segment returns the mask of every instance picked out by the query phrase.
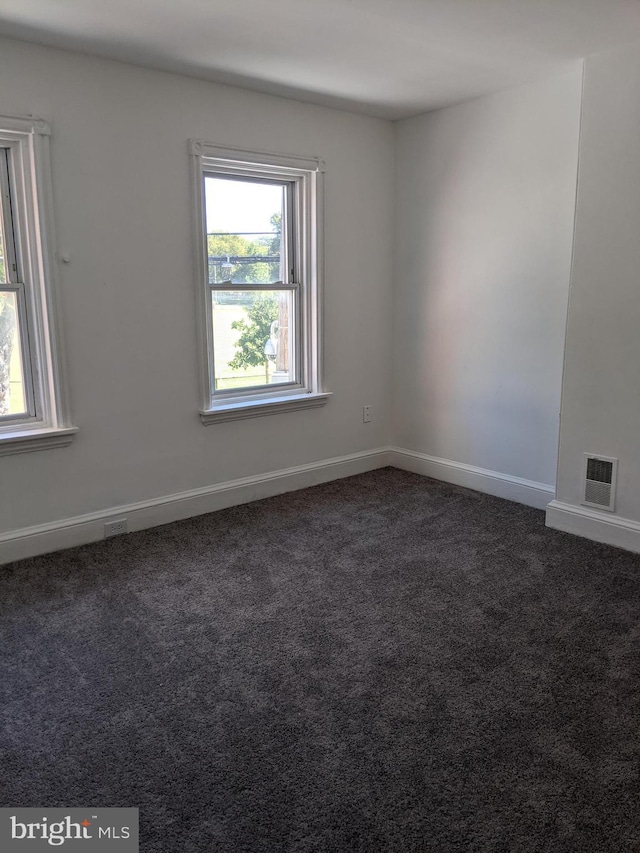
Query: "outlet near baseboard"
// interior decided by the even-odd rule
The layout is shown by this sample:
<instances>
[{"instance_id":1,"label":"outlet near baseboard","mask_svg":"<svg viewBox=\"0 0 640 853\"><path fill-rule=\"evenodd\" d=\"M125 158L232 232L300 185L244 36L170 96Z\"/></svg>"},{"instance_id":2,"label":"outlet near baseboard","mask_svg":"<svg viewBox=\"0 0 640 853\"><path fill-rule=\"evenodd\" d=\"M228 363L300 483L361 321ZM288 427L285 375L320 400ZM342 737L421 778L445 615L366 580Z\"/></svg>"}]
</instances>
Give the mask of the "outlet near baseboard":
<instances>
[{"instance_id":1,"label":"outlet near baseboard","mask_svg":"<svg viewBox=\"0 0 640 853\"><path fill-rule=\"evenodd\" d=\"M127 533L127 518L120 518L104 523L104 537L107 538Z\"/></svg>"}]
</instances>

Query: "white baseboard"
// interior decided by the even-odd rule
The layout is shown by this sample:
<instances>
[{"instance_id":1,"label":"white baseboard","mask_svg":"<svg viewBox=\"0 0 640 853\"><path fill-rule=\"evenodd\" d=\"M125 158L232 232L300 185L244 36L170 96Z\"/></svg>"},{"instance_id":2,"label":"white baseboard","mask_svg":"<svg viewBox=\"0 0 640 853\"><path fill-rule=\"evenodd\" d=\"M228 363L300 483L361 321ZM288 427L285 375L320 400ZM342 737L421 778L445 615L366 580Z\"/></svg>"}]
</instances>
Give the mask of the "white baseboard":
<instances>
[{"instance_id":1,"label":"white baseboard","mask_svg":"<svg viewBox=\"0 0 640 853\"><path fill-rule=\"evenodd\" d=\"M633 552L640 553L640 523L635 521L593 509L553 500L547 507L546 520L546 526L565 532L584 537L591 540L615 546Z\"/></svg>"},{"instance_id":2,"label":"white baseboard","mask_svg":"<svg viewBox=\"0 0 640 853\"><path fill-rule=\"evenodd\" d=\"M545 509L554 496L556 490L553 486L453 461L399 448L393 446L390 450L390 464L401 469L472 489L540 509Z\"/></svg>"},{"instance_id":3,"label":"white baseboard","mask_svg":"<svg viewBox=\"0 0 640 853\"><path fill-rule=\"evenodd\" d=\"M222 483L125 505L114 506L100 511L0 534L0 565L22 559L104 539L104 522L118 518L126 518L128 531L133 532L318 484L361 473L388 465L542 509L554 498L554 488L548 485L396 447L385 447ZM550 525L613 544L620 542L556 525ZM634 533L640 538L640 523Z\"/></svg>"},{"instance_id":4,"label":"white baseboard","mask_svg":"<svg viewBox=\"0 0 640 853\"><path fill-rule=\"evenodd\" d=\"M0 565L21 559L104 539L104 523L110 519L126 517L129 533L287 492L354 475L390 465L388 448L372 450L226 482L131 504L117 506L96 512L0 534Z\"/></svg>"}]
</instances>

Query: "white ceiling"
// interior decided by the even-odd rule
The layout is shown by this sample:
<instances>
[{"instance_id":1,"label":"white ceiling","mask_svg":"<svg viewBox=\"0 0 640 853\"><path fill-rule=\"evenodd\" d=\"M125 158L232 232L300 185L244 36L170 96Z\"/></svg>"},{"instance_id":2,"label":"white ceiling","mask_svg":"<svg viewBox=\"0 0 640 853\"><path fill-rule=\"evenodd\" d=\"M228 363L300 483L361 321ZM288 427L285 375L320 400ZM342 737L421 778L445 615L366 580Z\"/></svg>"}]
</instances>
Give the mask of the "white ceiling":
<instances>
[{"instance_id":1,"label":"white ceiling","mask_svg":"<svg viewBox=\"0 0 640 853\"><path fill-rule=\"evenodd\" d=\"M232 84L330 106L343 107L393 120L562 72L576 58L640 39L640 0L0 0L0 34Z\"/></svg>"}]
</instances>

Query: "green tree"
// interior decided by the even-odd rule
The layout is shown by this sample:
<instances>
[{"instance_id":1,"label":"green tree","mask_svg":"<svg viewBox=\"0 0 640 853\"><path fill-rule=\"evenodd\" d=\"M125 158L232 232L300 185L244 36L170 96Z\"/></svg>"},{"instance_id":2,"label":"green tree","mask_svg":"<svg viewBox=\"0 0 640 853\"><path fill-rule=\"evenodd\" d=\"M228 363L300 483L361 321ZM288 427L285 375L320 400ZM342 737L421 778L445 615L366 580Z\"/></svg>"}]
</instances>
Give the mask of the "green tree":
<instances>
[{"instance_id":1,"label":"green tree","mask_svg":"<svg viewBox=\"0 0 640 853\"><path fill-rule=\"evenodd\" d=\"M277 280L279 271L279 264L259 260L260 256L279 254L279 235L261 237L256 240L250 240L241 235L233 234L207 234L207 245L209 257L235 256L256 259L255 263L232 264L230 269L224 271L223 276L216 268L216 264L209 263L209 273L210 281L222 281L228 279L238 284L247 283L263 283Z\"/></svg>"},{"instance_id":2,"label":"green tree","mask_svg":"<svg viewBox=\"0 0 640 853\"><path fill-rule=\"evenodd\" d=\"M264 351L265 345L270 336L272 323L278 319L278 300L276 295L272 293L258 293L253 296L251 303L247 308L247 320L243 319L233 321L231 325L233 329L240 332L235 357L229 362L229 366L234 369L241 369L253 366L264 366L266 384L269 378L268 369L269 361Z\"/></svg>"}]
</instances>

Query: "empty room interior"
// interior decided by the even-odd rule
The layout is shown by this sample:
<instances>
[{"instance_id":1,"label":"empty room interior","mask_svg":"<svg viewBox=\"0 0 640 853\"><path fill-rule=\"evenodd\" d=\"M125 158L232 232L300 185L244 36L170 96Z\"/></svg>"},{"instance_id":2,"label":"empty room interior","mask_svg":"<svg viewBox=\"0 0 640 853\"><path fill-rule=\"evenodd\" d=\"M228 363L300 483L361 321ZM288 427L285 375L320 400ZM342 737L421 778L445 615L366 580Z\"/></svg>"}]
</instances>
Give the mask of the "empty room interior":
<instances>
[{"instance_id":1,"label":"empty room interior","mask_svg":"<svg viewBox=\"0 0 640 853\"><path fill-rule=\"evenodd\" d=\"M159 853L461 852L638 853L640 838L640 4L634 0L303 0L219 0L160 5L147 0L5 0L0 11L0 837L6 851L64 844L81 851L79 812L86 811L83 839L103 831L115 809L129 809L126 837L100 836L105 849Z\"/></svg>"}]
</instances>

